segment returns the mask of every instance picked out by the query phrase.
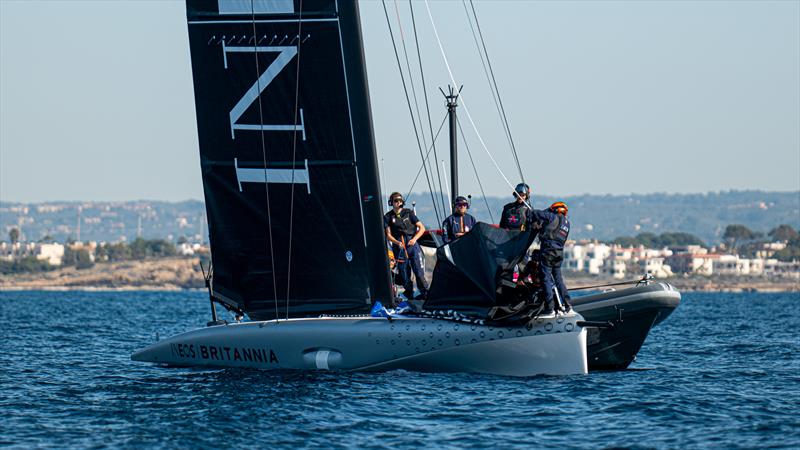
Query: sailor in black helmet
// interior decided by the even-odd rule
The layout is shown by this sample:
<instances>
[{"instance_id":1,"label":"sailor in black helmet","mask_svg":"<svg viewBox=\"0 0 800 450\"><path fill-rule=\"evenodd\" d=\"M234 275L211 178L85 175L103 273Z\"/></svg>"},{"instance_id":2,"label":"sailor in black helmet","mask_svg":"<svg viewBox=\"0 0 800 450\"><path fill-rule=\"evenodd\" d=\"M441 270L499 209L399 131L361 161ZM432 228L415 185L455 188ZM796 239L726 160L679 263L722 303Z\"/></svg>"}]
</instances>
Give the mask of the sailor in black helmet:
<instances>
[{"instance_id":1,"label":"sailor in black helmet","mask_svg":"<svg viewBox=\"0 0 800 450\"><path fill-rule=\"evenodd\" d=\"M532 223L532 211L528 203L530 196L530 187L524 183L519 183L515 188L514 193L515 201L504 205L499 224L500 228L523 231L529 229Z\"/></svg>"},{"instance_id":2,"label":"sailor in black helmet","mask_svg":"<svg viewBox=\"0 0 800 450\"><path fill-rule=\"evenodd\" d=\"M427 298L427 287L424 274L422 250L417 242L425 231L424 225L412 210L403 207L405 203L402 195L398 191L390 195L389 204L393 208L384 215L384 221L386 236L392 245L392 250L396 258L399 275L405 289L404 294L407 299L413 299L414 286L411 277L412 269L417 281L417 286L420 292L419 298Z\"/></svg>"},{"instance_id":3,"label":"sailor in black helmet","mask_svg":"<svg viewBox=\"0 0 800 450\"><path fill-rule=\"evenodd\" d=\"M443 239L444 243L449 243L469 232L476 225L476 219L466 212L469 208L468 200L462 196L457 196L453 205L453 213L444 220L442 224L443 234Z\"/></svg>"}]
</instances>

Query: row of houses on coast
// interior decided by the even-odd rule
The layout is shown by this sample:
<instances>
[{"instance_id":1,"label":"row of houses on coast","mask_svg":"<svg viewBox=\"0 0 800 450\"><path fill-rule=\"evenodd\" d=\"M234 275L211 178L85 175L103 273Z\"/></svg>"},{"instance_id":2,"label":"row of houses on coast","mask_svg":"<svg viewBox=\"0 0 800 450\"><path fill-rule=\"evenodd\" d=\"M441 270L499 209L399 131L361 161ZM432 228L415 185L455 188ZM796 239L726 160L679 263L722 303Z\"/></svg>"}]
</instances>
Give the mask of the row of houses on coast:
<instances>
[{"instance_id":1,"label":"row of houses on coast","mask_svg":"<svg viewBox=\"0 0 800 450\"><path fill-rule=\"evenodd\" d=\"M752 259L714 247L708 249L698 245L675 246L656 249L639 246L631 247L587 241L569 241L565 247L563 269L568 272L579 273L622 279L648 274L658 278L668 278L676 276L729 276L782 277L800 279L800 261L780 261L772 257L774 253L785 248L787 244L783 242L765 243Z\"/></svg>"},{"instance_id":2,"label":"row of houses on coast","mask_svg":"<svg viewBox=\"0 0 800 450\"><path fill-rule=\"evenodd\" d=\"M675 246L660 248L648 248L644 246L625 246L594 241L568 241L565 247L563 269L568 272L620 279L628 279L648 274L661 279L679 276L732 276L792 278L800 280L800 261L779 261L771 256L787 246L784 242L764 243L753 257L744 257L715 247L707 248L697 245ZM67 251L87 253L92 262L104 260L104 255L98 252L98 247L104 244L93 241L85 242L73 242L65 244L54 242L4 242L0 243L0 260L11 261L29 256L56 266L61 266ZM208 246L199 243L181 242L175 245L175 255L188 257L208 252Z\"/></svg>"},{"instance_id":3,"label":"row of houses on coast","mask_svg":"<svg viewBox=\"0 0 800 450\"><path fill-rule=\"evenodd\" d=\"M97 251L98 247L104 244L95 241L79 242L73 242L64 244L55 242L17 242L13 243L2 241L0 245L0 261L13 261L29 257L33 257L40 261L46 262L53 266L61 266L68 251L78 252L82 251L86 252L92 262L102 260ZM175 245L176 255L188 257L208 251L208 246L197 243L184 242Z\"/></svg>"}]
</instances>

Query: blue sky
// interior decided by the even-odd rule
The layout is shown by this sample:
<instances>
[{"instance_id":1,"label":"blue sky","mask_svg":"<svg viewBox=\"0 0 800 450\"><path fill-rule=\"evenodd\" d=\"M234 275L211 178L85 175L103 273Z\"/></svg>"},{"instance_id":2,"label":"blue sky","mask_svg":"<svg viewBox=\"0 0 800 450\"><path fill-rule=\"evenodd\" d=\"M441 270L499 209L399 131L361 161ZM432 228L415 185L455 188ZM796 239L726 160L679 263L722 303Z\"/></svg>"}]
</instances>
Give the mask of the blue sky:
<instances>
[{"instance_id":1,"label":"blue sky","mask_svg":"<svg viewBox=\"0 0 800 450\"><path fill-rule=\"evenodd\" d=\"M800 1L626 2L531 2L479 1L475 4L525 175L535 192L559 195L594 193L700 192L733 189L800 190ZM0 0L0 201L183 199L202 198L184 3L176 1L34 1ZM407 191L420 162L380 1L361 1L361 10L376 138L385 169L385 189ZM433 1L430 7L448 58L478 130L507 178L514 184L518 178L480 62L461 1ZM414 3L434 123L444 116L444 104L437 88L450 82L423 3ZM509 189L470 129L464 129L484 187L489 195L506 195ZM478 194L477 182L464 154L461 167L463 193ZM408 2L398 3L406 38L409 34ZM459 110L463 125L469 125L463 106ZM394 3L388 4L395 27ZM441 140L441 154L446 154L446 142Z\"/></svg>"}]
</instances>

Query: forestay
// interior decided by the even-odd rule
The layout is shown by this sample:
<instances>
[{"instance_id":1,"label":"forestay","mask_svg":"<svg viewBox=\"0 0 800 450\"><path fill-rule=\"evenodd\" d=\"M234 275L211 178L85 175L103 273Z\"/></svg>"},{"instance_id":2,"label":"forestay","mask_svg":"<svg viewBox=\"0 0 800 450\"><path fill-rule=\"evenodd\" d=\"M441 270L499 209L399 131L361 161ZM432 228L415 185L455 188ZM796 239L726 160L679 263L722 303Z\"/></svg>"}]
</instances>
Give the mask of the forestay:
<instances>
[{"instance_id":1,"label":"forestay","mask_svg":"<svg viewBox=\"0 0 800 450\"><path fill-rule=\"evenodd\" d=\"M389 300L390 285L382 225L379 183L358 14L357 1L309 0L186 0L203 180L213 264L213 299L258 320L278 318L368 312L372 299Z\"/></svg>"}]
</instances>

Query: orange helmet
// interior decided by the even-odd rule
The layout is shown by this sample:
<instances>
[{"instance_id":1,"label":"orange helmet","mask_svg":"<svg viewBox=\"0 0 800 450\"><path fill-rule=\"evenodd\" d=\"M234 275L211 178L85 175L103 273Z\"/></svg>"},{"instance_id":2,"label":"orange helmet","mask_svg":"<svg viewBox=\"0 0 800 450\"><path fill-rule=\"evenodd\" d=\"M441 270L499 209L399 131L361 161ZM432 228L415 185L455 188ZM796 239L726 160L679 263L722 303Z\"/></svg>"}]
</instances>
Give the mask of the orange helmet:
<instances>
[{"instance_id":1,"label":"orange helmet","mask_svg":"<svg viewBox=\"0 0 800 450\"><path fill-rule=\"evenodd\" d=\"M568 212L568 208L566 204L563 202L559 201L552 203L549 209L553 212L559 214L565 215L566 216Z\"/></svg>"}]
</instances>

